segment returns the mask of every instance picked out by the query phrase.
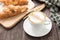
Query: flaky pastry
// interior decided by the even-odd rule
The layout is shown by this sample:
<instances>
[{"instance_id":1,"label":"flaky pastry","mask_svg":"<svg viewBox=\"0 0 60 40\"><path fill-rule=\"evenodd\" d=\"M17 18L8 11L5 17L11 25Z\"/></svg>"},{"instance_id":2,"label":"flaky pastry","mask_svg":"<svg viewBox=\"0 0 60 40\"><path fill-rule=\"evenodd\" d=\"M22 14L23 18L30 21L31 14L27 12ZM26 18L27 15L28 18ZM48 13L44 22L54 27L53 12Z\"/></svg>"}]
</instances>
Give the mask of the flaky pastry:
<instances>
[{"instance_id":1,"label":"flaky pastry","mask_svg":"<svg viewBox=\"0 0 60 40\"><path fill-rule=\"evenodd\" d=\"M4 4L4 5L0 7L1 11L0 9L0 19L5 18L11 17L16 15L19 14L23 13L23 12L27 11L28 7L27 9L27 2L28 4L27 0L0 0L0 2Z\"/></svg>"}]
</instances>

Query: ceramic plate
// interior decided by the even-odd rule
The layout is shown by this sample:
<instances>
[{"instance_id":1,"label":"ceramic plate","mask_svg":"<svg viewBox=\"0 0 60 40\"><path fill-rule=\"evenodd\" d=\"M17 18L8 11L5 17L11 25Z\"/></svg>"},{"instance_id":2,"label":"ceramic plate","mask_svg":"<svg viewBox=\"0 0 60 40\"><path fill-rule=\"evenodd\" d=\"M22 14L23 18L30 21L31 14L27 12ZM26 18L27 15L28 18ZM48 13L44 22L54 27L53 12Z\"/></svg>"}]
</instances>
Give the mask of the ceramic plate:
<instances>
[{"instance_id":1,"label":"ceramic plate","mask_svg":"<svg viewBox=\"0 0 60 40\"><path fill-rule=\"evenodd\" d=\"M37 37L41 37L46 35L50 32L52 28L52 24L51 20L47 17L46 16L46 20L43 24L42 26L40 23L40 25L36 27L31 25L31 24L28 19L28 18L24 21L23 26L24 31L29 35L32 36ZM47 20L47 23L50 23L48 24L44 24Z\"/></svg>"}]
</instances>

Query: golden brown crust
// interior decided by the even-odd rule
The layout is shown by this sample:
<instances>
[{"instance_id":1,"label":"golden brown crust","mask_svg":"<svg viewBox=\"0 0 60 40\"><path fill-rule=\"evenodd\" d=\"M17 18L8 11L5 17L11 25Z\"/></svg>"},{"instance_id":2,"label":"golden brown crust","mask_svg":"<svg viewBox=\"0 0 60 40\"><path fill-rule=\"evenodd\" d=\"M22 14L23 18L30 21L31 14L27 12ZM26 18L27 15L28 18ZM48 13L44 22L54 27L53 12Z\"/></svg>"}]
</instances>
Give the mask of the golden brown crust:
<instances>
[{"instance_id":1,"label":"golden brown crust","mask_svg":"<svg viewBox=\"0 0 60 40\"><path fill-rule=\"evenodd\" d=\"M1 2L5 5L1 8L3 8L2 13L0 10L0 19L3 18L11 17L24 12L28 10L26 9L28 9L26 5L28 4L28 1L26 0L0 0L0 2ZM25 6L24 7L24 5L25 5Z\"/></svg>"},{"instance_id":2,"label":"golden brown crust","mask_svg":"<svg viewBox=\"0 0 60 40\"><path fill-rule=\"evenodd\" d=\"M18 6L8 5L10 6L5 6L4 5L3 10L4 11L0 12L0 17L1 19L4 18L15 16L15 15L20 14L26 11L27 11L27 7L25 6Z\"/></svg>"},{"instance_id":3,"label":"golden brown crust","mask_svg":"<svg viewBox=\"0 0 60 40\"><path fill-rule=\"evenodd\" d=\"M21 5L25 5L29 2L26 0L18 0L18 4Z\"/></svg>"},{"instance_id":4,"label":"golden brown crust","mask_svg":"<svg viewBox=\"0 0 60 40\"><path fill-rule=\"evenodd\" d=\"M9 4L18 5L25 5L29 2L26 0L0 0L0 2L4 3L6 5L11 5Z\"/></svg>"}]
</instances>

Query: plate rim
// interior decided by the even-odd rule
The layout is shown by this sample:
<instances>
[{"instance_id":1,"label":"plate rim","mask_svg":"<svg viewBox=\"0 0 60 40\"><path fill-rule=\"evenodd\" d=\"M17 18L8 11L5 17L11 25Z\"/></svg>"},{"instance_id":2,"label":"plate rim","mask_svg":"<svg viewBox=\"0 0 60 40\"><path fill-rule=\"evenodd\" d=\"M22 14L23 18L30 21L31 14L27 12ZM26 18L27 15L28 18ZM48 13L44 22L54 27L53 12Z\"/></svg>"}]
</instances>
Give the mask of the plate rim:
<instances>
[{"instance_id":1,"label":"plate rim","mask_svg":"<svg viewBox=\"0 0 60 40\"><path fill-rule=\"evenodd\" d=\"M28 17L23 23L23 28L26 33L31 36L36 37L41 37L46 35L51 31L52 27L52 21L47 17L50 21L51 23L51 29L45 34L41 36L34 36L25 31L24 27L24 23L27 19L28 21Z\"/></svg>"}]
</instances>

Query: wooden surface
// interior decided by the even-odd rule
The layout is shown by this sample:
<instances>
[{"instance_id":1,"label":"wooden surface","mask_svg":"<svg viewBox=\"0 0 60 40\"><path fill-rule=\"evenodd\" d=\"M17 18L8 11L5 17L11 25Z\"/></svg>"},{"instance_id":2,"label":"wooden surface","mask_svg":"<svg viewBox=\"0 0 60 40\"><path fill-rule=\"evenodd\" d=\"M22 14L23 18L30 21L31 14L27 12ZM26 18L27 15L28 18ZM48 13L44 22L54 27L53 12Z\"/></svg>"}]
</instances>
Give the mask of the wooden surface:
<instances>
[{"instance_id":1,"label":"wooden surface","mask_svg":"<svg viewBox=\"0 0 60 40\"><path fill-rule=\"evenodd\" d=\"M0 20L0 24L4 26L6 28L11 28L16 24L28 14L29 12L34 11L40 11L45 8L45 4L42 4L36 7L35 6L31 7L31 9L26 12L15 16L10 18L2 19ZM34 9L34 7L35 7L35 8Z\"/></svg>"},{"instance_id":2,"label":"wooden surface","mask_svg":"<svg viewBox=\"0 0 60 40\"><path fill-rule=\"evenodd\" d=\"M60 29L54 22L52 28L52 29L49 34L45 35L47 36L37 38L29 36L29 35L24 32L23 28L23 24L24 20L22 20L11 29L6 29L2 26L0 24L0 40L60 40ZM44 11L47 12L49 11ZM47 14L48 16L48 13Z\"/></svg>"},{"instance_id":3,"label":"wooden surface","mask_svg":"<svg viewBox=\"0 0 60 40\"><path fill-rule=\"evenodd\" d=\"M18 15L8 18L4 19L0 19L0 24L4 26L6 28L11 28L24 17L31 9L35 7L35 5L31 0L29 1L28 2L28 6L27 4L28 10L27 11ZM32 5L34 6L31 6Z\"/></svg>"},{"instance_id":4,"label":"wooden surface","mask_svg":"<svg viewBox=\"0 0 60 40\"><path fill-rule=\"evenodd\" d=\"M51 23L53 24L52 29L49 34L46 35L42 37L38 37L38 38L30 36L24 32L23 28L23 24L24 20L21 20L20 22L15 25L12 29L6 29L2 26L0 24L0 40L60 40L60 29L55 23ZM48 13L50 12L46 11L44 12L46 12L48 17L49 17L49 14Z\"/></svg>"},{"instance_id":5,"label":"wooden surface","mask_svg":"<svg viewBox=\"0 0 60 40\"><path fill-rule=\"evenodd\" d=\"M60 40L60 28L54 23L53 22L52 31L51 29L50 33L43 37L35 38L37 37L32 37L25 33L23 29L23 24L24 20L21 20L20 22L15 25L12 29L6 29L2 26L0 24L0 40ZM48 12L46 11L48 16L49 16Z\"/></svg>"},{"instance_id":6,"label":"wooden surface","mask_svg":"<svg viewBox=\"0 0 60 40\"><path fill-rule=\"evenodd\" d=\"M32 37L25 33L23 29L23 23L24 21L23 20L16 25L15 26L15 27L11 29L7 29L3 28L0 24L0 40L60 40L60 30L58 26L57 27L55 23L53 23L53 27L50 33L43 37L39 37L39 38Z\"/></svg>"}]
</instances>

